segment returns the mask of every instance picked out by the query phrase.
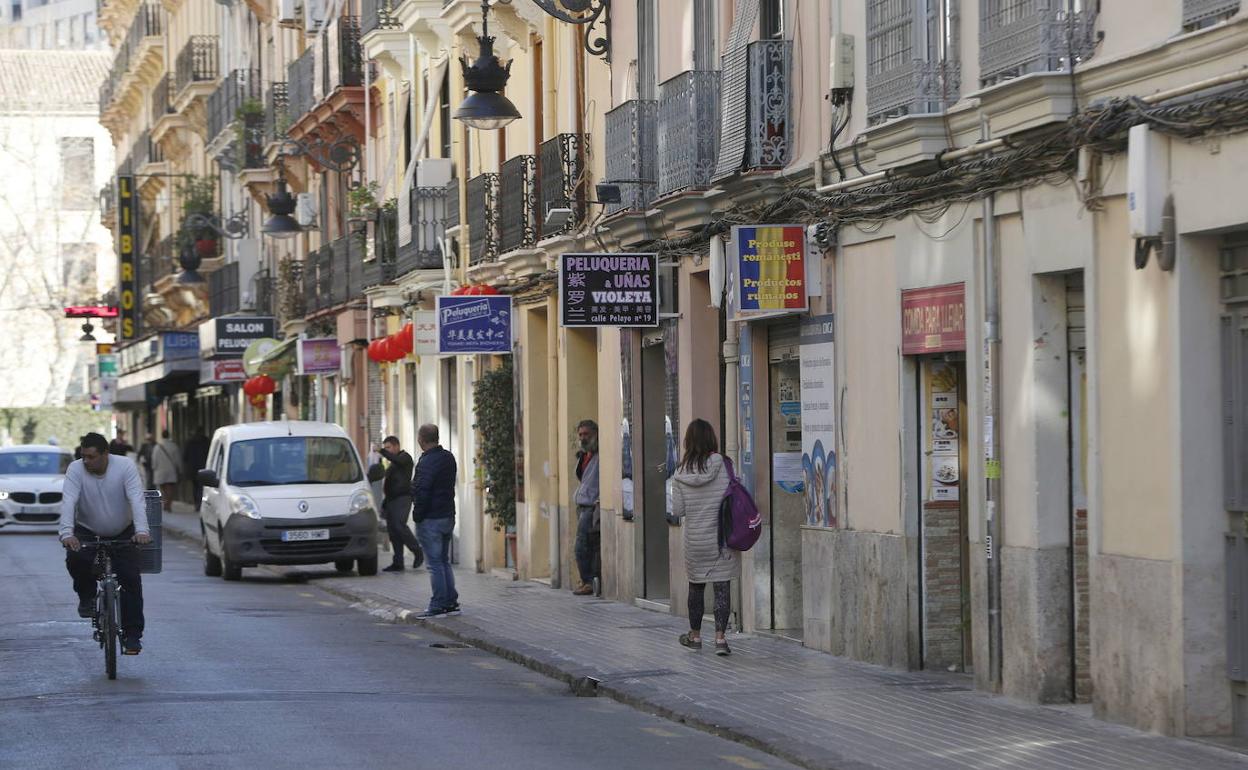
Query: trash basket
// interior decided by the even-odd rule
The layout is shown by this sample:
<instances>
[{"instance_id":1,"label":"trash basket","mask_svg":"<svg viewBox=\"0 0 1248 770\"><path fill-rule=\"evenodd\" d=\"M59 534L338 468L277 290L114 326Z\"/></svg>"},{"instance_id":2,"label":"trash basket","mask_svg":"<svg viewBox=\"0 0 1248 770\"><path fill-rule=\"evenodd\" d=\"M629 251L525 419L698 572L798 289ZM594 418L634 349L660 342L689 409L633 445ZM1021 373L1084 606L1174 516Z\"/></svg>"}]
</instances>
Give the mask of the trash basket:
<instances>
[{"instance_id":1,"label":"trash basket","mask_svg":"<svg viewBox=\"0 0 1248 770\"><path fill-rule=\"evenodd\" d=\"M152 541L148 544L139 546L140 554L140 571L144 574L159 574L162 570L162 497L160 491L153 489L149 489L144 492L147 518Z\"/></svg>"}]
</instances>

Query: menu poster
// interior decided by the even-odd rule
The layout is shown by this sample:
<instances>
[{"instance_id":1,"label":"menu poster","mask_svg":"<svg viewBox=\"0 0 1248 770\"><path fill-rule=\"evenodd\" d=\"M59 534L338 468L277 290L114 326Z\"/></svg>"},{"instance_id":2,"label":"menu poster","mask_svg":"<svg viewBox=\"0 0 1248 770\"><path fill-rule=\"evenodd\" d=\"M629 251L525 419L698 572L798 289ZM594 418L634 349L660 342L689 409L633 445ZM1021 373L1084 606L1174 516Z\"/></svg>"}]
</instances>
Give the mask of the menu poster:
<instances>
[{"instance_id":1,"label":"menu poster","mask_svg":"<svg viewBox=\"0 0 1248 770\"><path fill-rule=\"evenodd\" d=\"M928 502L954 502L959 500L960 488L960 415L958 395L958 374L955 366L942 362L934 361L926 363L925 411L927 415L926 438L926 449L929 457L928 480Z\"/></svg>"}]
</instances>

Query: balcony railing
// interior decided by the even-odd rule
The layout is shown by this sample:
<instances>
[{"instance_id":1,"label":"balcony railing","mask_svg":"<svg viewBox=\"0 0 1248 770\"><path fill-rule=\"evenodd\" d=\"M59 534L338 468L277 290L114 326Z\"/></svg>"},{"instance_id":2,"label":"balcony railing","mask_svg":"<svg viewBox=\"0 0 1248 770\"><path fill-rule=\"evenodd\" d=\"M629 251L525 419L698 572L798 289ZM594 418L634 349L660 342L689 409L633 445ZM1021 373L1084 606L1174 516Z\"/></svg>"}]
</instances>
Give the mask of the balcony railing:
<instances>
[{"instance_id":1,"label":"balcony railing","mask_svg":"<svg viewBox=\"0 0 1248 770\"><path fill-rule=\"evenodd\" d=\"M445 228L449 231L460 226L461 222L460 217L460 188L459 179L453 177L445 187L447 204L446 207Z\"/></svg>"},{"instance_id":2,"label":"balcony railing","mask_svg":"<svg viewBox=\"0 0 1248 770\"><path fill-rule=\"evenodd\" d=\"M363 57L360 41L361 34L359 17L351 16L343 16L336 20L336 32L326 37L327 45L323 46L324 56L322 71L323 79L323 94L328 95L340 87L358 87L363 85Z\"/></svg>"},{"instance_id":3,"label":"balcony railing","mask_svg":"<svg viewBox=\"0 0 1248 770\"><path fill-rule=\"evenodd\" d=\"M290 124L287 86L286 82L274 82L269 87L265 100L265 107L264 126L266 143L273 143L284 137Z\"/></svg>"},{"instance_id":4,"label":"balcony railing","mask_svg":"<svg viewBox=\"0 0 1248 770\"><path fill-rule=\"evenodd\" d=\"M364 243L361 236L353 234L340 237L330 244L331 256L330 262L331 274L330 296L334 305L344 304L361 295L364 266Z\"/></svg>"},{"instance_id":5,"label":"balcony railing","mask_svg":"<svg viewBox=\"0 0 1248 770\"><path fill-rule=\"evenodd\" d=\"M415 270L441 269L443 264L442 241L445 236L447 217L450 201L447 187L414 187L410 191L408 203L410 207L411 242L398 246L396 275L401 276Z\"/></svg>"},{"instance_id":6,"label":"balcony railing","mask_svg":"<svg viewBox=\"0 0 1248 770\"><path fill-rule=\"evenodd\" d=\"M960 92L960 63L953 61L930 62L917 60L910 60L900 66L874 75L868 74L867 82L868 94L868 124L876 124L899 116L942 112L958 100Z\"/></svg>"},{"instance_id":7,"label":"balcony railing","mask_svg":"<svg viewBox=\"0 0 1248 770\"><path fill-rule=\"evenodd\" d=\"M172 112L171 87L171 76L167 73L159 80L152 90L150 97L150 125L154 126L161 118Z\"/></svg>"},{"instance_id":8,"label":"balcony railing","mask_svg":"<svg viewBox=\"0 0 1248 770\"><path fill-rule=\"evenodd\" d=\"M468 180L466 193L467 217L468 215L470 264L476 264L490 260L497 256L499 247L498 236L498 203L499 175L495 173L483 173Z\"/></svg>"},{"instance_id":9,"label":"balcony railing","mask_svg":"<svg viewBox=\"0 0 1248 770\"><path fill-rule=\"evenodd\" d=\"M749 126L747 162L749 169L777 169L786 166L791 156L791 138L792 126L790 117L792 41L769 40L752 42L749 47Z\"/></svg>"},{"instance_id":10,"label":"balcony railing","mask_svg":"<svg viewBox=\"0 0 1248 770\"><path fill-rule=\"evenodd\" d=\"M286 257L279 264L279 271L276 279L277 305L276 309L283 323L305 317L306 313L306 302L305 281L306 263ZM311 260L311 255L307 258Z\"/></svg>"},{"instance_id":11,"label":"balcony railing","mask_svg":"<svg viewBox=\"0 0 1248 770\"><path fill-rule=\"evenodd\" d=\"M666 81L659 86L658 131L658 196L662 197L679 191L705 189L710 186L718 150L720 77L718 71L687 71Z\"/></svg>"},{"instance_id":12,"label":"balcony railing","mask_svg":"<svg viewBox=\"0 0 1248 770\"><path fill-rule=\"evenodd\" d=\"M291 123L296 122L315 107L315 46L310 46L288 66L287 78L288 112Z\"/></svg>"},{"instance_id":13,"label":"balcony railing","mask_svg":"<svg viewBox=\"0 0 1248 770\"><path fill-rule=\"evenodd\" d=\"M394 8L399 3L394 0L362 0L362 7L360 24L362 36L378 29L388 29L397 30L402 28L394 14Z\"/></svg>"},{"instance_id":14,"label":"balcony railing","mask_svg":"<svg viewBox=\"0 0 1248 770\"><path fill-rule=\"evenodd\" d=\"M131 151L130 156L133 170L137 172L140 168L149 163L159 163L164 162L165 158L160 144L152 140L149 130L144 130L137 137Z\"/></svg>"},{"instance_id":15,"label":"balcony railing","mask_svg":"<svg viewBox=\"0 0 1248 770\"><path fill-rule=\"evenodd\" d=\"M254 116L253 124L259 125L262 94L260 71L254 70L234 70L224 77L208 100L208 141L212 141L225 131L233 128L235 121L240 118Z\"/></svg>"},{"instance_id":16,"label":"balcony railing","mask_svg":"<svg viewBox=\"0 0 1248 770\"><path fill-rule=\"evenodd\" d=\"M365 263L362 275L362 288L369 288L391 282L396 276L397 243L398 235L398 214L397 210L381 209L374 229L373 248L373 259Z\"/></svg>"},{"instance_id":17,"label":"balcony railing","mask_svg":"<svg viewBox=\"0 0 1248 770\"><path fill-rule=\"evenodd\" d=\"M1096 44L1094 27L1096 15L1091 9L1069 14L1053 0L982 0L980 8L980 83L985 86L1035 72L1059 71L1069 68L1072 54L1076 63L1090 56Z\"/></svg>"},{"instance_id":18,"label":"balcony railing","mask_svg":"<svg viewBox=\"0 0 1248 770\"><path fill-rule=\"evenodd\" d=\"M176 58L175 75L176 92L179 94L193 83L214 81L218 76L218 37L214 35L196 35L190 37Z\"/></svg>"},{"instance_id":19,"label":"balcony railing","mask_svg":"<svg viewBox=\"0 0 1248 770\"><path fill-rule=\"evenodd\" d=\"M537 211L539 239L569 231L584 220L586 209L586 198L585 191L588 180L582 178L584 174L583 154L589 146L588 137L576 134L560 134L542 143L539 152L538 166L540 206ZM556 208L572 210L572 216L564 225L548 227L545 223L548 212Z\"/></svg>"},{"instance_id":20,"label":"balcony railing","mask_svg":"<svg viewBox=\"0 0 1248 770\"><path fill-rule=\"evenodd\" d=\"M231 262L208 274L210 315L215 318L237 312L240 308L239 262Z\"/></svg>"},{"instance_id":21,"label":"balcony railing","mask_svg":"<svg viewBox=\"0 0 1248 770\"><path fill-rule=\"evenodd\" d=\"M175 269L176 247L176 241L174 236L170 235L159 241L154 248L140 255L139 278L141 284L148 286L153 285L166 276L172 275Z\"/></svg>"},{"instance_id":22,"label":"balcony railing","mask_svg":"<svg viewBox=\"0 0 1248 770\"><path fill-rule=\"evenodd\" d=\"M607 205L607 214L630 210L644 210L655 198L657 187L657 128L658 102L653 100L630 100L607 112L605 122L606 154L606 181L619 185L621 192L621 202Z\"/></svg>"},{"instance_id":23,"label":"balcony railing","mask_svg":"<svg viewBox=\"0 0 1248 770\"><path fill-rule=\"evenodd\" d=\"M1217 23L1232 16L1239 10L1241 0L1183 0L1183 25L1185 29L1197 29Z\"/></svg>"},{"instance_id":24,"label":"balcony railing","mask_svg":"<svg viewBox=\"0 0 1248 770\"><path fill-rule=\"evenodd\" d=\"M303 307L305 313L310 316L332 305L329 290L331 279L330 267L332 252L328 245L314 251L309 251L303 264L302 277L302 284L304 300Z\"/></svg>"},{"instance_id":25,"label":"balcony railing","mask_svg":"<svg viewBox=\"0 0 1248 770\"><path fill-rule=\"evenodd\" d=\"M267 269L262 269L257 272L253 280L254 312L260 316L269 316L274 315L277 308L276 283L274 275Z\"/></svg>"},{"instance_id":26,"label":"balcony railing","mask_svg":"<svg viewBox=\"0 0 1248 770\"><path fill-rule=\"evenodd\" d=\"M499 215L500 223L499 250L503 253L522 248L532 248L536 243L538 231L538 213L541 209L539 201L536 174L537 157L533 155L519 155L509 159L502 164L499 176Z\"/></svg>"},{"instance_id":27,"label":"balcony railing","mask_svg":"<svg viewBox=\"0 0 1248 770\"><path fill-rule=\"evenodd\" d=\"M161 3L148 1L139 5L124 39L115 55L109 76L100 86L100 109L107 109L116 95L117 90L133 63L134 57L146 38L160 38L164 32L165 12Z\"/></svg>"}]
</instances>

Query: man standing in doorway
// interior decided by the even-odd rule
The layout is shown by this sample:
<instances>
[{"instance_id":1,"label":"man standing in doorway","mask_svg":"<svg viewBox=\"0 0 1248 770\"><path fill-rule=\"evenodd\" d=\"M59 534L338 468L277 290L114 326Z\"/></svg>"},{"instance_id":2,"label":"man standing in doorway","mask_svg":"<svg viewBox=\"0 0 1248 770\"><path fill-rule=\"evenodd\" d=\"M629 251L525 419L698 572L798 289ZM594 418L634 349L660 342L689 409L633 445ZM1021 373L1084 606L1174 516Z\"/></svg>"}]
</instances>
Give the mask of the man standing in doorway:
<instances>
[{"instance_id":1,"label":"man standing in doorway","mask_svg":"<svg viewBox=\"0 0 1248 770\"><path fill-rule=\"evenodd\" d=\"M411 489L414 461L410 454L402 450L399 439L393 435L385 438L378 452L388 463L384 477L382 510L394 555L391 565L382 570L386 572L399 572L404 570L404 545L408 547L414 554L413 567L419 567L423 560L422 550L416 537L406 524L412 508L412 493Z\"/></svg>"},{"instance_id":2,"label":"man standing in doorway","mask_svg":"<svg viewBox=\"0 0 1248 770\"><path fill-rule=\"evenodd\" d=\"M193 502L197 513L200 509L203 489L198 479L198 471L205 468L210 446L210 442L202 427L197 427L192 436L187 442L183 452L183 466L193 483L194 495Z\"/></svg>"},{"instance_id":3,"label":"man standing in doorway","mask_svg":"<svg viewBox=\"0 0 1248 770\"><path fill-rule=\"evenodd\" d=\"M452 453L440 446L438 426L426 423L418 429L417 438L422 454L416 466L411 491L413 517L416 523L416 533L431 576L432 594L428 609L420 617L433 617L460 613L460 608L450 561L450 545L455 524L455 492L457 465Z\"/></svg>"},{"instance_id":4,"label":"man standing in doorway","mask_svg":"<svg viewBox=\"0 0 1248 770\"><path fill-rule=\"evenodd\" d=\"M576 475L579 483L574 499L577 509L578 521L575 545L575 554L582 583L573 591L574 595L582 596L595 594L595 580L600 579L600 533L598 427L594 420L584 419L577 425L577 434L581 449L577 453Z\"/></svg>"},{"instance_id":5,"label":"man standing in doorway","mask_svg":"<svg viewBox=\"0 0 1248 770\"><path fill-rule=\"evenodd\" d=\"M180 452L178 445L170 439L170 434L168 428L161 431L161 439L152 449L151 463L153 482L160 490L162 497L162 504L164 512L170 512L174 495L181 471Z\"/></svg>"}]
</instances>

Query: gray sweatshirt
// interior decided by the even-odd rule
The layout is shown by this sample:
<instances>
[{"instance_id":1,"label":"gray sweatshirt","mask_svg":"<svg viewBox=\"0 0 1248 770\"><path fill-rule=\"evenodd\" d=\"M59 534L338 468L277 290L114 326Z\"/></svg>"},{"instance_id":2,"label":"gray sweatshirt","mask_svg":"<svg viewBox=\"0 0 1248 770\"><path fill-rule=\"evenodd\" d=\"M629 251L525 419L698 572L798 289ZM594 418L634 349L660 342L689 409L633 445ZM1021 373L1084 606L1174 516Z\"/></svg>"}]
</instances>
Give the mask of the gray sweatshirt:
<instances>
[{"instance_id":1,"label":"gray sweatshirt","mask_svg":"<svg viewBox=\"0 0 1248 770\"><path fill-rule=\"evenodd\" d=\"M72 535L76 523L105 538L113 537L122 532L133 522L136 533L150 533L146 515L143 486L138 469L134 461L124 456L110 455L105 473L101 476L96 476L85 469L81 460L72 461L66 472L59 523L59 537L63 539Z\"/></svg>"}]
</instances>

